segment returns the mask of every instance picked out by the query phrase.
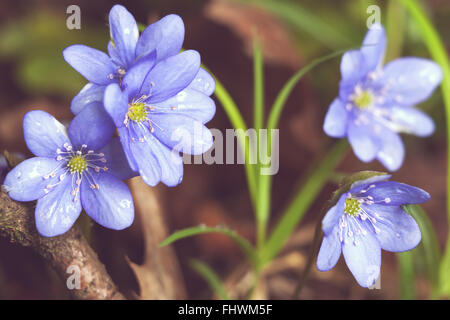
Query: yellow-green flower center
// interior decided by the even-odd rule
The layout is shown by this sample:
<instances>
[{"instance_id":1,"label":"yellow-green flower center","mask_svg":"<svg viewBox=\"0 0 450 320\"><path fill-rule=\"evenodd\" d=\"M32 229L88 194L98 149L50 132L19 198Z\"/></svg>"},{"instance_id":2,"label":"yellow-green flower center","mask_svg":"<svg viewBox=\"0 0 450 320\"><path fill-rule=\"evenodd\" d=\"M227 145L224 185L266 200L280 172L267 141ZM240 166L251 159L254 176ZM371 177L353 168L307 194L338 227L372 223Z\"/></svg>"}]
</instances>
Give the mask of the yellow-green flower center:
<instances>
[{"instance_id":1,"label":"yellow-green flower center","mask_svg":"<svg viewBox=\"0 0 450 320\"><path fill-rule=\"evenodd\" d=\"M127 114L129 119L133 121L138 123L143 121L147 119L148 111L146 105L143 103L134 103L129 105L128 113Z\"/></svg>"},{"instance_id":2,"label":"yellow-green flower center","mask_svg":"<svg viewBox=\"0 0 450 320\"><path fill-rule=\"evenodd\" d=\"M347 198L345 201L345 205L344 212L349 215L352 216L356 216L360 213L361 209L361 207L359 201L353 198Z\"/></svg>"},{"instance_id":3,"label":"yellow-green flower center","mask_svg":"<svg viewBox=\"0 0 450 320\"><path fill-rule=\"evenodd\" d=\"M73 173L78 172L76 173L81 173L87 169L87 162L85 158L81 156L74 156L73 159L72 157L68 163L68 166L71 173Z\"/></svg>"},{"instance_id":4,"label":"yellow-green flower center","mask_svg":"<svg viewBox=\"0 0 450 320\"><path fill-rule=\"evenodd\" d=\"M354 98L354 103L358 108L363 109L367 108L371 105L373 100L373 96L371 92L367 91L362 91L359 95Z\"/></svg>"}]
</instances>

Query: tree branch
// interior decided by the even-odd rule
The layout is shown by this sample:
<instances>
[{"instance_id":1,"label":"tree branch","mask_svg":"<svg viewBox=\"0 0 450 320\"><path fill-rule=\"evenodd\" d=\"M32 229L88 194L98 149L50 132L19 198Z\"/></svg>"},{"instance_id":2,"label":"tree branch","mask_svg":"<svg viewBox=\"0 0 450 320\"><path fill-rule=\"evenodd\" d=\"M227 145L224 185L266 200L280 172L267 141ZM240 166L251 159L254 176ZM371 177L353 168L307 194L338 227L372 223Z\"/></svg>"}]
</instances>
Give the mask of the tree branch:
<instances>
[{"instance_id":1,"label":"tree branch","mask_svg":"<svg viewBox=\"0 0 450 320\"><path fill-rule=\"evenodd\" d=\"M120 293L107 272L104 266L99 260L97 255L89 245L77 226L72 227L69 231L60 236L50 238L46 238L39 235L36 229L34 220L35 202L18 202L14 201L10 198L2 187L0 194L0 236L8 238L11 242L19 244L26 247L30 247L49 262L64 282L66 282L68 277L73 273L67 273L68 266L78 266L80 271L80 289L74 289L70 290L71 295L76 299L125 299L125 297Z\"/></svg>"}]
</instances>

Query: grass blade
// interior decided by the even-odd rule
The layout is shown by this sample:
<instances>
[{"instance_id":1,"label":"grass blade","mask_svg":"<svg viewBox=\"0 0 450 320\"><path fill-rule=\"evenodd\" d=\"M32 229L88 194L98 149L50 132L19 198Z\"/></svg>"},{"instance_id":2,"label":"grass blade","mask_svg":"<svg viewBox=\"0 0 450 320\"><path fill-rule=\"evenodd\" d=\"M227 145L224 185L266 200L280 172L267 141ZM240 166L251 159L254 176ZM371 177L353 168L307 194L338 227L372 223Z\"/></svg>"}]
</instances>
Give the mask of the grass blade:
<instances>
[{"instance_id":1,"label":"grass blade","mask_svg":"<svg viewBox=\"0 0 450 320\"><path fill-rule=\"evenodd\" d=\"M417 0L398 0L406 9L418 25L425 43L433 59L442 67L444 75L441 86L445 108L447 128L447 218L450 223L450 64L446 49L437 31L426 14L426 10L424 10ZM439 282L441 287L441 293L450 297L450 236L449 236L444 257L441 263L440 272L440 278Z\"/></svg>"},{"instance_id":2,"label":"grass blade","mask_svg":"<svg viewBox=\"0 0 450 320\"><path fill-rule=\"evenodd\" d=\"M433 226L425 211L418 205L409 205L404 207L405 211L409 214L411 214L418 224L421 231L422 237L421 243L419 249L423 249L416 252L417 256L421 259L425 267L426 275L431 285L433 291L432 296L436 296L439 283L439 263L441 259L440 249L436 234Z\"/></svg>"},{"instance_id":3,"label":"grass blade","mask_svg":"<svg viewBox=\"0 0 450 320\"><path fill-rule=\"evenodd\" d=\"M318 59L313 60L311 63L302 68L291 77L282 88L275 100L270 112L267 123L268 141L261 141L261 143L266 143L268 147L262 146L260 147L264 150L271 150L271 130L278 128L279 119L289 96L297 83L303 76L315 67L322 63L340 55L349 49L338 51ZM269 216L271 201L271 190L272 176L268 175L259 177L259 192L257 201L259 214L261 221L260 229L264 228L263 232L265 235L265 230ZM260 238L259 245L263 245Z\"/></svg>"},{"instance_id":4,"label":"grass blade","mask_svg":"<svg viewBox=\"0 0 450 320\"><path fill-rule=\"evenodd\" d=\"M399 295L401 299L406 300L412 300L416 299L415 286L415 273L413 260L413 256L414 252L410 251L405 252L397 253L397 257L399 276Z\"/></svg>"},{"instance_id":5,"label":"grass blade","mask_svg":"<svg viewBox=\"0 0 450 320\"><path fill-rule=\"evenodd\" d=\"M254 209L256 210L257 188L256 173L255 175L254 165L251 165L249 147L246 138L245 132L247 131L247 127L243 118L236 104L230 95L218 79L215 76L216 85L216 89L214 93L224 109L234 129L237 130L237 137L242 153L245 157L245 165L246 175L248 183L250 195Z\"/></svg>"},{"instance_id":6,"label":"grass blade","mask_svg":"<svg viewBox=\"0 0 450 320\"><path fill-rule=\"evenodd\" d=\"M349 45L352 41L345 35L344 35L341 29L336 29L333 25L329 24L322 18L304 7L300 6L298 2L294 3L280 0L256 0L244 2L251 3L266 9L270 11L295 28L308 34L325 46L329 48L338 48L344 45Z\"/></svg>"},{"instance_id":7,"label":"grass blade","mask_svg":"<svg viewBox=\"0 0 450 320\"><path fill-rule=\"evenodd\" d=\"M323 57L315 59L310 63L302 68L293 75L286 83L283 87L280 92L277 96L273 105L270 111L267 123L267 128L270 132L270 130L278 127L279 120L287 99L295 86L302 77L307 73L320 64L338 56L339 56L350 49L346 49L337 51Z\"/></svg>"},{"instance_id":8,"label":"grass blade","mask_svg":"<svg viewBox=\"0 0 450 320\"><path fill-rule=\"evenodd\" d=\"M254 127L257 131L262 128L264 120L264 74L263 65L264 67L263 54L261 44L257 38L255 37L253 45L253 54L254 90Z\"/></svg>"},{"instance_id":9,"label":"grass blade","mask_svg":"<svg viewBox=\"0 0 450 320\"><path fill-rule=\"evenodd\" d=\"M279 220L265 246L264 255L261 262L265 263L271 261L279 252L317 196L320 191L327 182L331 173L338 164L348 148L347 140L343 139L336 143L323 160L312 170L307 179L282 215L281 219Z\"/></svg>"},{"instance_id":10,"label":"grass blade","mask_svg":"<svg viewBox=\"0 0 450 320\"><path fill-rule=\"evenodd\" d=\"M255 255L253 247L247 240L238 234L233 230L222 226L210 227L199 225L201 226L192 227L180 230L175 232L165 239L159 246L163 247L173 243L178 240L197 235L212 233L220 233L225 235L229 237L236 242L246 255L254 262L255 260Z\"/></svg>"},{"instance_id":11,"label":"grass blade","mask_svg":"<svg viewBox=\"0 0 450 320\"><path fill-rule=\"evenodd\" d=\"M191 268L195 270L207 283L210 287L217 295L221 300L229 300L228 296L225 290L219 277L209 266L202 262L196 259L192 259L189 264L190 264Z\"/></svg>"}]
</instances>

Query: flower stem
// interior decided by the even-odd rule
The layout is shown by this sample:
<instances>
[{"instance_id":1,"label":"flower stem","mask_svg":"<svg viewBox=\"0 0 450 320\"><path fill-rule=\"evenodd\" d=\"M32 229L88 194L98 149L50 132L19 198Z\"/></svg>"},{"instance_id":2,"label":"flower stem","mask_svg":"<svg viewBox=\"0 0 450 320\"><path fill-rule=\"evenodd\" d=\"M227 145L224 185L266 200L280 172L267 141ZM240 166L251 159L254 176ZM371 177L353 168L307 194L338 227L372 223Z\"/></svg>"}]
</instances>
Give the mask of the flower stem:
<instances>
[{"instance_id":1,"label":"flower stem","mask_svg":"<svg viewBox=\"0 0 450 320\"><path fill-rule=\"evenodd\" d=\"M411 15L419 26L426 45L433 59L438 63L439 63L443 70L444 77L441 85L443 98L445 106L447 126L447 142L448 146L447 151L447 212L449 222L450 220L450 143L450 68L450 64L446 49L438 33L417 1L413 0L399 0Z\"/></svg>"},{"instance_id":2,"label":"flower stem","mask_svg":"<svg viewBox=\"0 0 450 320\"><path fill-rule=\"evenodd\" d=\"M330 176L343 157L348 147L347 140L343 139L336 143L319 164L312 170L307 179L284 212L281 218L275 227L264 247L262 261L263 264L270 262L279 252L300 221L323 187L328 181Z\"/></svg>"},{"instance_id":3,"label":"flower stem","mask_svg":"<svg viewBox=\"0 0 450 320\"><path fill-rule=\"evenodd\" d=\"M397 258L399 273L399 295L402 300L412 300L416 299L415 292L415 283L414 281L415 277L415 273L413 261L413 252L409 251L410 252L403 252L396 254Z\"/></svg>"},{"instance_id":4,"label":"flower stem","mask_svg":"<svg viewBox=\"0 0 450 320\"><path fill-rule=\"evenodd\" d=\"M245 157L245 167L248 184L251 198L254 209L256 210L257 206L256 207L257 185L255 171L249 160L250 154L249 150L250 146L246 143L246 139L245 132L247 131L247 127L243 118L236 104L230 95L221 83L217 78L215 78L216 84L215 95L223 107L235 130L237 130L237 138L239 142L239 146L241 150Z\"/></svg>"},{"instance_id":5,"label":"flower stem","mask_svg":"<svg viewBox=\"0 0 450 320\"><path fill-rule=\"evenodd\" d=\"M415 0L398 0L405 8L416 22L420 29L425 43L432 57L441 67L443 71L443 78L441 86L445 108L447 127L447 217L450 224L450 61L445 47L437 31L426 14L419 2ZM441 262L440 271L440 279L439 281L441 294L450 295L450 278L448 270L450 269L450 234L449 234L445 253Z\"/></svg>"}]
</instances>

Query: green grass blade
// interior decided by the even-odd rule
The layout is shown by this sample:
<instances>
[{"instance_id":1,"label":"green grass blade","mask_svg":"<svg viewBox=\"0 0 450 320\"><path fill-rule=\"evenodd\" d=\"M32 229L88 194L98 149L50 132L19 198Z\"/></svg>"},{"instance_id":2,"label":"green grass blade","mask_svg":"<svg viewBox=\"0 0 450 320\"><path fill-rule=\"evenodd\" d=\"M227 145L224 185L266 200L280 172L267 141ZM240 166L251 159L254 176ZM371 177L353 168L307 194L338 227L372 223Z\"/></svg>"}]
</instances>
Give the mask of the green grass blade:
<instances>
[{"instance_id":1,"label":"green grass blade","mask_svg":"<svg viewBox=\"0 0 450 320\"><path fill-rule=\"evenodd\" d=\"M256 211L257 185L256 176L254 166L250 164L250 155L248 143L246 143L246 139L245 132L247 131L247 127L243 118L236 104L230 95L218 79L215 77L216 84L216 88L214 93L224 109L234 129L240 129L237 133L237 137L241 150L245 157L245 165L246 175L247 179L251 198L253 206Z\"/></svg>"},{"instance_id":2,"label":"green grass blade","mask_svg":"<svg viewBox=\"0 0 450 320\"><path fill-rule=\"evenodd\" d=\"M450 146L450 68L450 64L446 50L446 49L438 33L431 23L427 16L425 14L425 10L420 6L416 0L397 0L401 2L411 15L419 26L426 45L433 59L442 67L444 75L441 87L446 111L447 131L448 145ZM450 186L450 171L448 171L447 178L447 194L449 196ZM447 203L448 217L450 221L450 197L447 196ZM450 170L450 148L448 149L448 170Z\"/></svg>"},{"instance_id":3,"label":"green grass blade","mask_svg":"<svg viewBox=\"0 0 450 320\"><path fill-rule=\"evenodd\" d=\"M444 76L441 86L445 108L447 128L447 215L449 223L450 221L450 64L446 49L437 31L426 14L426 12L417 0L398 0L406 9L418 25L425 43L433 59L442 67ZM440 278L439 282L441 287L441 293L450 297L450 236L449 236L445 253L444 258L441 263L440 272Z\"/></svg>"},{"instance_id":4,"label":"green grass blade","mask_svg":"<svg viewBox=\"0 0 450 320\"><path fill-rule=\"evenodd\" d=\"M396 253L397 258L399 274L399 297L404 300L411 300L416 299L415 286L415 273L413 261L413 254L412 250L407 252Z\"/></svg>"},{"instance_id":5,"label":"green grass blade","mask_svg":"<svg viewBox=\"0 0 450 320\"><path fill-rule=\"evenodd\" d=\"M267 124L268 136L266 141L260 141L261 144L267 144L267 149L265 146L261 146L262 150L271 150L271 130L277 128L280 117L286 102L290 94L300 79L308 72L321 63L340 55L347 50L342 50L315 60L301 69L290 78L283 87L275 100L270 112ZM257 209L258 223L257 227L258 231L258 247L262 247L264 242L267 225L269 217L271 202L271 190L272 176L268 175L261 175L258 179L258 190L256 202L257 204Z\"/></svg>"},{"instance_id":6,"label":"green grass blade","mask_svg":"<svg viewBox=\"0 0 450 320\"><path fill-rule=\"evenodd\" d=\"M271 150L271 130L277 128L282 111L288 98L298 81L307 73L315 67L322 63L340 55L349 49L338 51L313 61L294 74L285 84L276 98L270 112L267 124L268 137L267 141L261 141L261 143L266 143L268 148L262 147L263 150ZM265 235L267 224L269 217L271 202L271 192L272 176L268 175L260 176L258 181L259 191L257 196L258 210L258 216L260 217L259 234ZM265 236L259 236L259 245L261 245Z\"/></svg>"},{"instance_id":7,"label":"green grass blade","mask_svg":"<svg viewBox=\"0 0 450 320\"><path fill-rule=\"evenodd\" d=\"M386 49L386 54L385 61L390 61L400 56L401 56L403 45L404 39L405 19L406 13L404 9L398 1L389 1L387 5L386 31L389 45Z\"/></svg>"},{"instance_id":8,"label":"green grass blade","mask_svg":"<svg viewBox=\"0 0 450 320\"><path fill-rule=\"evenodd\" d=\"M262 129L264 122L264 89L263 54L261 44L255 35L253 42L253 49L254 95L254 128L258 134L260 129ZM262 245L265 239L266 227L267 229L268 212L265 206L266 199L261 199L261 191L259 182L260 180L260 165L258 160L258 164L254 166L256 182L258 189L256 203L256 216L257 240L258 246ZM259 140L259 135L256 137L256 152L258 152Z\"/></svg>"},{"instance_id":9,"label":"green grass blade","mask_svg":"<svg viewBox=\"0 0 450 320\"><path fill-rule=\"evenodd\" d=\"M337 51L323 57L315 59L310 63L302 68L293 75L286 83L278 94L270 111L267 123L267 130L273 129L278 127L278 123L282 112L286 102L290 94L300 79L307 73L320 64L338 56L339 56L350 49L346 49Z\"/></svg>"},{"instance_id":10,"label":"green grass blade","mask_svg":"<svg viewBox=\"0 0 450 320\"><path fill-rule=\"evenodd\" d=\"M351 44L351 40L345 35L343 33L341 29L336 29L332 24L328 24L322 17L303 7L297 1L296 3L279 0L258 0L249 1L247 0L246 3L251 3L266 9L270 11L292 26L296 29L305 32L325 46L329 48L338 48L342 46Z\"/></svg>"},{"instance_id":11,"label":"green grass blade","mask_svg":"<svg viewBox=\"0 0 450 320\"><path fill-rule=\"evenodd\" d=\"M197 235L212 233L218 233L223 234L229 237L234 240L247 256L254 262L255 260L255 255L253 247L247 240L238 234L233 230L222 226L210 227L199 225L201 226L192 227L180 230L175 232L168 237L161 243L160 242L160 247L163 247L173 243L178 240Z\"/></svg>"},{"instance_id":12,"label":"green grass blade","mask_svg":"<svg viewBox=\"0 0 450 320\"><path fill-rule=\"evenodd\" d=\"M254 127L257 131L262 128L264 120L264 76L263 65L264 67L263 54L261 44L257 38L255 37L253 45L253 65L254 79L253 77L254 85Z\"/></svg>"},{"instance_id":13,"label":"green grass blade","mask_svg":"<svg viewBox=\"0 0 450 320\"><path fill-rule=\"evenodd\" d=\"M343 139L336 143L322 161L311 172L306 180L282 215L272 232L264 248L264 255L261 262L266 263L271 261L279 252L296 227L319 193L328 180L330 175L341 160L345 152L348 148L347 140Z\"/></svg>"},{"instance_id":14,"label":"green grass blade","mask_svg":"<svg viewBox=\"0 0 450 320\"><path fill-rule=\"evenodd\" d=\"M450 239L448 239L446 245L446 250L444 254L440 263L439 272L439 284L438 295L448 298L450 298L450 250L447 248L450 248Z\"/></svg>"},{"instance_id":15,"label":"green grass blade","mask_svg":"<svg viewBox=\"0 0 450 320\"><path fill-rule=\"evenodd\" d=\"M421 260L425 268L426 275L431 285L433 293L432 295L435 296L438 290L439 278L439 264L441 259L441 255L438 240L433 226L425 211L418 205L409 205L404 207L405 211L411 215L412 215L418 224L422 234L422 238L420 246L422 250L418 251L416 254Z\"/></svg>"},{"instance_id":16,"label":"green grass blade","mask_svg":"<svg viewBox=\"0 0 450 320\"><path fill-rule=\"evenodd\" d=\"M229 300L228 296L225 290L219 277L209 266L202 262L193 258L189 263L191 268L195 270L207 283L210 287L217 295L220 299L225 300Z\"/></svg>"}]
</instances>

